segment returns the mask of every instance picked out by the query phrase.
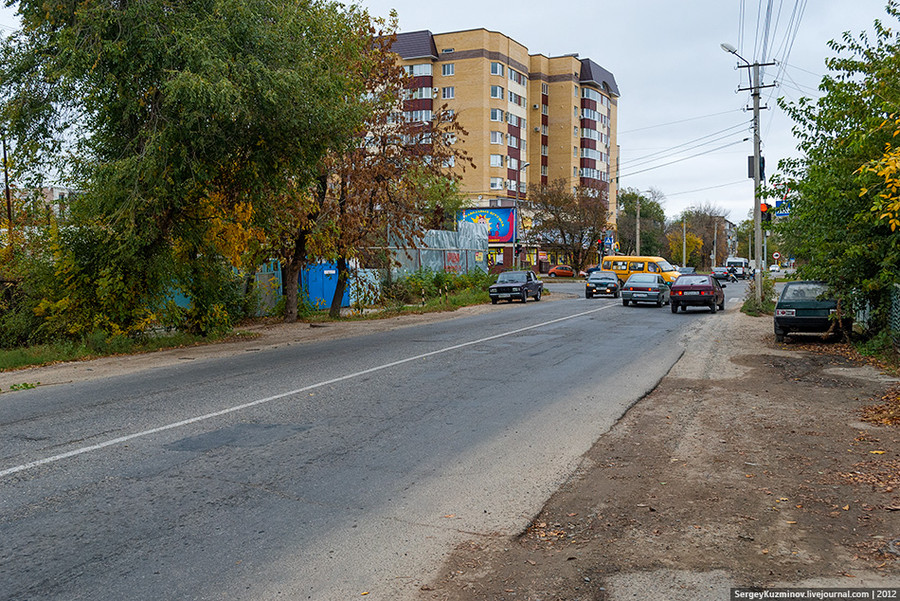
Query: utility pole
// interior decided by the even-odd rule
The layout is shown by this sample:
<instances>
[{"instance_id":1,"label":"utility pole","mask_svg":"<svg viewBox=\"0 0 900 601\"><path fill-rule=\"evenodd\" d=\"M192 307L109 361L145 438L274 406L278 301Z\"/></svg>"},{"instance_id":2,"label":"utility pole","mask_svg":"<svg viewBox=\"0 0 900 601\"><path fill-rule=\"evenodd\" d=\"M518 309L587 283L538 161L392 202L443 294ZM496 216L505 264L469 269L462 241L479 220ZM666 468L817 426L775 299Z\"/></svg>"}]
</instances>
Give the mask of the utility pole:
<instances>
[{"instance_id":1,"label":"utility pole","mask_svg":"<svg viewBox=\"0 0 900 601\"><path fill-rule=\"evenodd\" d=\"M682 267L686 267L686 259L687 261L686 252L686 222L684 214L682 218L683 232L682 258Z\"/></svg>"},{"instance_id":2,"label":"utility pole","mask_svg":"<svg viewBox=\"0 0 900 601\"><path fill-rule=\"evenodd\" d=\"M749 68L751 75L751 83L750 88L738 88L738 91L751 91L753 102L753 132L754 144L753 167L754 189L754 216L755 262L756 267L754 280L756 301L762 305L762 268L764 261L761 222L761 208L760 187L762 176L761 172L760 129L760 90L769 87L774 87L774 84L764 86L760 84L760 67L776 65L774 62L764 63L751 63L738 54L735 47L724 42L721 46L723 50L734 55L746 64L737 66L740 68Z\"/></svg>"},{"instance_id":3,"label":"utility pole","mask_svg":"<svg viewBox=\"0 0 900 601\"><path fill-rule=\"evenodd\" d=\"M8 245L12 250L13 242L13 220L11 198L11 192L9 186L7 159L7 152L5 138L5 128L0 128L0 139L2 139L3 160L3 164L6 206L8 223L7 227Z\"/></svg>"},{"instance_id":4,"label":"utility pole","mask_svg":"<svg viewBox=\"0 0 900 601\"><path fill-rule=\"evenodd\" d=\"M636 199L636 230L635 255L641 255L640 232L640 203L641 197L639 192Z\"/></svg>"}]
</instances>

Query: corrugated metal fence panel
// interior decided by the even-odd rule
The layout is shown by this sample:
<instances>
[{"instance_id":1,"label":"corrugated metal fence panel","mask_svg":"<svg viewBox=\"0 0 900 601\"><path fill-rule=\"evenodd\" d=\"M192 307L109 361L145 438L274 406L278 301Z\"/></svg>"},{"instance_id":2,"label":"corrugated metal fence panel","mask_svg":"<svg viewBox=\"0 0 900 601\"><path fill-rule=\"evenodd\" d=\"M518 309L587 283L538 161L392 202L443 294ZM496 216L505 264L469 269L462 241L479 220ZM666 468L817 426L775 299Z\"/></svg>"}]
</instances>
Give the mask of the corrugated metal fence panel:
<instances>
[{"instance_id":1,"label":"corrugated metal fence panel","mask_svg":"<svg viewBox=\"0 0 900 601\"><path fill-rule=\"evenodd\" d=\"M266 271L260 270L255 275L255 285L257 293L258 302L257 311L257 316L268 315L273 311L281 296L281 276L280 271Z\"/></svg>"},{"instance_id":2,"label":"corrugated metal fence panel","mask_svg":"<svg viewBox=\"0 0 900 601\"><path fill-rule=\"evenodd\" d=\"M895 350L900 351L900 284L895 284L893 288L891 298L890 323L891 335Z\"/></svg>"}]
</instances>

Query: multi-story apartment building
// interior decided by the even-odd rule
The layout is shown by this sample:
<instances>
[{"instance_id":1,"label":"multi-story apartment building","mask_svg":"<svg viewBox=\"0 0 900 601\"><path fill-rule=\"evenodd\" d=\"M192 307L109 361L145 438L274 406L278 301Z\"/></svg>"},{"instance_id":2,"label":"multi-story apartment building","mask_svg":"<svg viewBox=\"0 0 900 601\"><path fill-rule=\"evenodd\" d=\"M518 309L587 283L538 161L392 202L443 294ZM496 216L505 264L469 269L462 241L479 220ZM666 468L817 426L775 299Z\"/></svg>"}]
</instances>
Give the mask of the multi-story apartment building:
<instances>
[{"instance_id":1,"label":"multi-story apartment building","mask_svg":"<svg viewBox=\"0 0 900 601\"><path fill-rule=\"evenodd\" d=\"M618 154L616 133L618 89L613 75L590 59L582 59L575 54L553 57L531 53L525 46L503 34L483 29L437 34L421 31L399 34L393 48L412 77L412 89L403 109L408 119L429 120L433 109L446 103L469 134L460 141L476 168L462 172L462 189L474 209L483 209L482 220L509 220L511 224L491 223L493 260L509 264L515 239L528 227L527 202L529 183L547 184L560 178L573 187L580 185L598 190L598 201L606 202L614 228L616 197L614 175ZM523 207L524 220L515 214Z\"/></svg>"}]
</instances>

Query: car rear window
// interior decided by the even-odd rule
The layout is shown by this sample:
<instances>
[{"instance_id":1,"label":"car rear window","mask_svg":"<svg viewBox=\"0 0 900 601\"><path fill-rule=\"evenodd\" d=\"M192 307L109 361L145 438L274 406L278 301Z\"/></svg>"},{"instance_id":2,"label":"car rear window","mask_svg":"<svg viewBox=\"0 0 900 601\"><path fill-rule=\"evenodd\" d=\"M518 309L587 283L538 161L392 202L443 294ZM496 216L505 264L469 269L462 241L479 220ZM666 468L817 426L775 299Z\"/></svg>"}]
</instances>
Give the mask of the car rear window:
<instances>
[{"instance_id":1,"label":"car rear window","mask_svg":"<svg viewBox=\"0 0 900 601\"><path fill-rule=\"evenodd\" d=\"M635 274L628 279L628 283L657 283L657 276L652 274Z\"/></svg>"},{"instance_id":2,"label":"car rear window","mask_svg":"<svg viewBox=\"0 0 900 601\"><path fill-rule=\"evenodd\" d=\"M617 280L617 275L612 272L592 272L589 277L590 280Z\"/></svg>"},{"instance_id":3,"label":"car rear window","mask_svg":"<svg viewBox=\"0 0 900 601\"><path fill-rule=\"evenodd\" d=\"M675 284L679 286L686 285L708 285L709 283L707 276L697 275L683 275L676 280Z\"/></svg>"},{"instance_id":4,"label":"car rear window","mask_svg":"<svg viewBox=\"0 0 900 601\"><path fill-rule=\"evenodd\" d=\"M827 289L824 284L812 282L799 282L786 285L782 295L782 300L820 300L823 298L828 298L827 293Z\"/></svg>"}]
</instances>

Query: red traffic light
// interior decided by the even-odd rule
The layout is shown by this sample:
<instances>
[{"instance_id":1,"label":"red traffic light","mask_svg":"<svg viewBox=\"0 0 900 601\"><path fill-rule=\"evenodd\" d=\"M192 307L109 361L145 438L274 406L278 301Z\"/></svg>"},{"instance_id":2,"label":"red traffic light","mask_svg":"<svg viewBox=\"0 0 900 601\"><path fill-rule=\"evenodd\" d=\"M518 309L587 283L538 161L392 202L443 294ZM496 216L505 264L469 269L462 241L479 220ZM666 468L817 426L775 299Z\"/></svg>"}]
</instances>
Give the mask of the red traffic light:
<instances>
[{"instance_id":1,"label":"red traffic light","mask_svg":"<svg viewBox=\"0 0 900 601\"><path fill-rule=\"evenodd\" d=\"M762 213L765 213L769 211L771 207L771 205L764 203L762 203L760 209Z\"/></svg>"}]
</instances>

